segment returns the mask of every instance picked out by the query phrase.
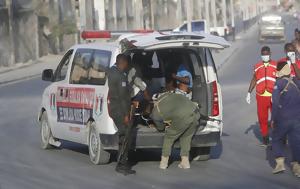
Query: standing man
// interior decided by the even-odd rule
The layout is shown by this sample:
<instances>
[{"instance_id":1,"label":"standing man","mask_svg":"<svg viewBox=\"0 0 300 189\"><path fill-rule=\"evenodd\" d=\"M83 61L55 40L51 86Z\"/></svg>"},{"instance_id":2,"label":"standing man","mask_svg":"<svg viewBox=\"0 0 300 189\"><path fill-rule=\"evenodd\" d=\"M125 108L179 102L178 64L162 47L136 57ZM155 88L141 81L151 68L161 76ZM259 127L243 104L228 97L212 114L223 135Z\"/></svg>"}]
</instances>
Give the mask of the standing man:
<instances>
[{"instance_id":1,"label":"standing man","mask_svg":"<svg viewBox=\"0 0 300 189\"><path fill-rule=\"evenodd\" d=\"M300 79L300 60L298 59L297 58L296 54L296 50L295 46L291 43L286 43L284 47L285 53L286 53L286 57L284 57L277 62L287 62L288 64L291 68L291 77L298 77L296 78Z\"/></svg>"},{"instance_id":2,"label":"standing man","mask_svg":"<svg viewBox=\"0 0 300 189\"><path fill-rule=\"evenodd\" d=\"M123 54L119 54L116 59L116 63L109 69L108 76L108 84L109 90L108 94L109 98L109 109L110 115L118 129L119 140L118 163L117 161L116 171L125 175L132 174L137 173L133 170L131 168L128 161L128 155L130 148L131 143L132 131L130 120L131 98L130 94L131 90L128 84L128 79L126 73L127 68L128 70L128 57Z\"/></svg>"},{"instance_id":3,"label":"standing man","mask_svg":"<svg viewBox=\"0 0 300 189\"><path fill-rule=\"evenodd\" d=\"M262 146L267 146L269 143L268 120L268 115L271 110L271 98L274 86L276 79L276 62L271 59L271 52L269 46L264 46L261 50L261 57L262 61L259 62L255 65L253 77L251 81L246 99L247 103L250 104L251 100L251 93L256 85L256 91L257 109L258 119L263 140Z\"/></svg>"},{"instance_id":4,"label":"standing man","mask_svg":"<svg viewBox=\"0 0 300 189\"><path fill-rule=\"evenodd\" d=\"M286 136L288 136L290 146L293 158L292 166L292 170L295 175L300 177L300 112L300 81L294 77L290 77L291 69L289 65L285 62L279 62L277 66L277 74L278 78L275 85L272 97L273 104L272 111L272 123L273 127L272 146L272 150L276 159L276 166L273 172L274 174L282 172L285 170L284 145L284 141L286 140Z\"/></svg>"},{"instance_id":5,"label":"standing man","mask_svg":"<svg viewBox=\"0 0 300 189\"><path fill-rule=\"evenodd\" d=\"M163 144L162 155L160 165L160 169L166 169L168 166L169 156L171 155L172 147L175 141L179 138L180 146L180 151L181 161L178 167L184 169L190 169L189 156L190 151L192 138L196 131L197 127L199 124L200 114L198 106L190 100L181 94L177 94L172 92L166 92L160 96L154 104L154 107L151 116L156 126L157 130L161 131L165 131L165 135Z\"/></svg>"}]
</instances>

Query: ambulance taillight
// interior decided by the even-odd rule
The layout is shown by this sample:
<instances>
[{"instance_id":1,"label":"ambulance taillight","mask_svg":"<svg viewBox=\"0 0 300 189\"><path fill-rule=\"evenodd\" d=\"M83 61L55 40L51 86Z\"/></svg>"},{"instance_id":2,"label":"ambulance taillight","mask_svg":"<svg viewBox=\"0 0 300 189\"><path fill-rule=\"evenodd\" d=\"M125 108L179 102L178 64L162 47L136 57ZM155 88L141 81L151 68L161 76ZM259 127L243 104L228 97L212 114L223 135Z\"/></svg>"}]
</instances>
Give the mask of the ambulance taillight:
<instances>
[{"instance_id":1,"label":"ambulance taillight","mask_svg":"<svg viewBox=\"0 0 300 189\"><path fill-rule=\"evenodd\" d=\"M218 116L220 112L219 107L219 99L218 92L217 83L215 80L212 84L213 100L212 112L212 116Z\"/></svg>"}]
</instances>

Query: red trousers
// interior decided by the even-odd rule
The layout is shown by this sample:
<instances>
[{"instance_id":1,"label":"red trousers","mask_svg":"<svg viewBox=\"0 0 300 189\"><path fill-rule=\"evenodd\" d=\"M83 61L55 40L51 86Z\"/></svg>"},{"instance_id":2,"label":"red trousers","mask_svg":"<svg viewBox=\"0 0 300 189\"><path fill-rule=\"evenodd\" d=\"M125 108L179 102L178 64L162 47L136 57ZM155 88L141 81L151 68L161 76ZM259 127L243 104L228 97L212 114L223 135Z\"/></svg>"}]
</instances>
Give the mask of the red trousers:
<instances>
[{"instance_id":1,"label":"red trousers","mask_svg":"<svg viewBox=\"0 0 300 189\"><path fill-rule=\"evenodd\" d=\"M272 108L271 97L263 96L256 95L257 105L257 109L258 119L260 127L261 133L263 137L268 136L268 120L269 110L271 113Z\"/></svg>"}]
</instances>

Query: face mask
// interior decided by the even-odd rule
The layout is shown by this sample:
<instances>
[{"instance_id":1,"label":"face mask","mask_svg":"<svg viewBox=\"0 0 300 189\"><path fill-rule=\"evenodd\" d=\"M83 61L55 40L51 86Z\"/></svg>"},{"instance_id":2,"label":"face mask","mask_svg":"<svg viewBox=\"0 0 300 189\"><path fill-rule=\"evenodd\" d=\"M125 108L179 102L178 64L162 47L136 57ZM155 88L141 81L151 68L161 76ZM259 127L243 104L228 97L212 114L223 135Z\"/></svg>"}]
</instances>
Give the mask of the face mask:
<instances>
[{"instance_id":1,"label":"face mask","mask_svg":"<svg viewBox=\"0 0 300 189\"><path fill-rule=\"evenodd\" d=\"M263 62L269 62L270 60L270 55L262 55L261 58Z\"/></svg>"},{"instance_id":2,"label":"face mask","mask_svg":"<svg viewBox=\"0 0 300 189\"><path fill-rule=\"evenodd\" d=\"M291 51L289 52L287 52L287 56L291 62L291 63L295 63L296 57L296 56L295 52Z\"/></svg>"}]
</instances>

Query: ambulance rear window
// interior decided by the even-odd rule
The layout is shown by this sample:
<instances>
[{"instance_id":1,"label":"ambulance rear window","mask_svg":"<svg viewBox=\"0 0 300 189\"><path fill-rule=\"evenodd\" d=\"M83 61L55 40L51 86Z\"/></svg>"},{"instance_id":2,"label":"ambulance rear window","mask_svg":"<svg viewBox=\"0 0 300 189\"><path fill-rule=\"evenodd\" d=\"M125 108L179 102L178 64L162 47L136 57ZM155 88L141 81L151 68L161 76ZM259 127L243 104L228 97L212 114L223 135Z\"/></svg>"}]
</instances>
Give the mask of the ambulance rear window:
<instances>
[{"instance_id":1,"label":"ambulance rear window","mask_svg":"<svg viewBox=\"0 0 300 189\"><path fill-rule=\"evenodd\" d=\"M104 85L106 81L106 75L107 77L106 71L109 66L111 57L111 53L112 52L108 51L93 49L78 49L76 52L73 60L72 69L70 80L71 85L72 84L83 84L100 85Z\"/></svg>"}]
</instances>

